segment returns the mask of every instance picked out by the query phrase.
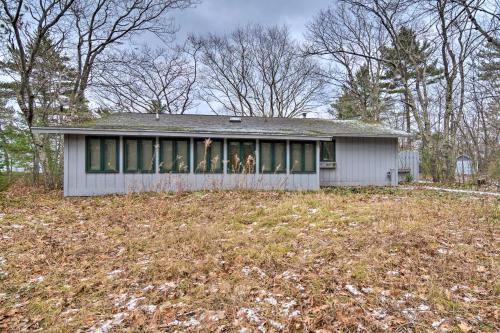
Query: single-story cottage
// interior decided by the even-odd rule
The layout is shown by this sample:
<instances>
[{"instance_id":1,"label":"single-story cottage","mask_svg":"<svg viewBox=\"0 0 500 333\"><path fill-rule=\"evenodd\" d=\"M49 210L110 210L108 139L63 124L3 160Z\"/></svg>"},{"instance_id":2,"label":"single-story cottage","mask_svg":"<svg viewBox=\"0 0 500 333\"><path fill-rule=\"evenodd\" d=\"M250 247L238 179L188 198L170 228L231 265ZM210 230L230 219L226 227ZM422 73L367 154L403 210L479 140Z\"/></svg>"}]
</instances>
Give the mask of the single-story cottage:
<instances>
[{"instance_id":1,"label":"single-story cottage","mask_svg":"<svg viewBox=\"0 0 500 333\"><path fill-rule=\"evenodd\" d=\"M69 196L82 196L141 191L168 191L231 188L299 190L316 190L323 186L394 186L398 184L398 138L407 136L407 133L376 124L368 124L353 120L336 120L301 118L238 117L211 115L185 115L125 113L115 113L102 118L80 124L32 128L35 133L55 133L64 135L64 195Z\"/></svg>"}]
</instances>

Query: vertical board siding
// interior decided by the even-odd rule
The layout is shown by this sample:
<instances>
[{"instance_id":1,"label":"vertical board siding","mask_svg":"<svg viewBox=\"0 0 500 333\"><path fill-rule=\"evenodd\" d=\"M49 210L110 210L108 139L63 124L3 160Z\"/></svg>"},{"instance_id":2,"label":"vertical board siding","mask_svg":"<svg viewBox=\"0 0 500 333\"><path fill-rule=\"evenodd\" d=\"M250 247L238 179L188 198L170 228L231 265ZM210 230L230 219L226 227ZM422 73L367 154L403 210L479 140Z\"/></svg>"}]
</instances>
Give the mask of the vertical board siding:
<instances>
[{"instance_id":1,"label":"vertical board siding","mask_svg":"<svg viewBox=\"0 0 500 333\"><path fill-rule=\"evenodd\" d=\"M65 135L64 195L69 196L85 196L106 194L151 191L167 191L215 189L228 189L239 188L243 189L288 190L319 190L319 173L313 174L229 174L225 172L220 174L194 174L194 149L190 149L191 173L179 174L159 173L159 169L154 173L136 173L128 174L123 173L123 151L122 138L120 138L119 159L120 172L103 174L95 173L86 173L85 166L85 135ZM256 145L256 157L259 156L259 145ZM224 139L224 149L227 149L227 141ZM158 160L158 147L156 147L156 157ZM316 165L319 169L319 159ZM289 147L287 142L287 152Z\"/></svg>"},{"instance_id":2,"label":"vertical board siding","mask_svg":"<svg viewBox=\"0 0 500 333\"><path fill-rule=\"evenodd\" d=\"M397 149L398 140L387 138L335 138L336 144L336 169L320 169L320 186L391 186L391 177L387 174L392 170L397 170Z\"/></svg>"},{"instance_id":3,"label":"vertical board siding","mask_svg":"<svg viewBox=\"0 0 500 333\"><path fill-rule=\"evenodd\" d=\"M336 169L320 169L320 145L316 145L316 166L319 173L313 174L262 174L258 173L245 175L239 174L194 174L194 149L190 149L191 172L187 174L171 174L158 172L151 174L124 174L122 169L123 163L123 146L120 138L119 173L99 174L86 174L85 169L85 137L81 135L65 135L64 194L68 196L79 196L148 191L165 191L244 188L249 189L258 189L315 190L322 186L387 186L391 185L391 178L387 175L390 170L397 170L401 165L401 154L398 155L397 139L367 138L336 138ZM412 161L412 175L415 171L418 178L418 153L416 159L406 158ZM256 163L259 163L259 145L257 144ZM287 156L290 151L289 141L287 141ZM287 157L287 171L291 168ZM225 139L223 148L227 149L227 144ZM158 147L156 147L156 157L158 160Z\"/></svg>"},{"instance_id":4,"label":"vertical board siding","mask_svg":"<svg viewBox=\"0 0 500 333\"><path fill-rule=\"evenodd\" d=\"M415 181L419 180L419 155L418 151L411 151L408 150L404 151L400 151L398 154L398 166L399 170L410 170L411 177Z\"/></svg>"}]
</instances>

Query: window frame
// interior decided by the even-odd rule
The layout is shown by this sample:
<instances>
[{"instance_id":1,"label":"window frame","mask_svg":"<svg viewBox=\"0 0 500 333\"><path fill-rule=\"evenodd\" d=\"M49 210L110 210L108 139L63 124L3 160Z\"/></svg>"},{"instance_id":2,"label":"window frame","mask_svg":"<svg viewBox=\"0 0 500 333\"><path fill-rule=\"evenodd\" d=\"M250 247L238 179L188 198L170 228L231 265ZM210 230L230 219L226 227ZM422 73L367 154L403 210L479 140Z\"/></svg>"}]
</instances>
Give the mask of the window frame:
<instances>
[{"instance_id":1,"label":"window frame","mask_svg":"<svg viewBox=\"0 0 500 333\"><path fill-rule=\"evenodd\" d=\"M321 141L320 144L320 162L336 162L336 140L333 140L329 141ZM333 145L333 160L327 160L323 159L324 145L326 143L330 143L330 141Z\"/></svg>"},{"instance_id":2,"label":"window frame","mask_svg":"<svg viewBox=\"0 0 500 333\"><path fill-rule=\"evenodd\" d=\"M317 174L317 141L289 141L289 152L290 174ZM304 171L305 167L305 144L313 144L313 153L314 151L313 165L314 171ZM301 159L300 161L301 167L299 171L293 170L293 152L292 145L295 144L301 144Z\"/></svg>"},{"instance_id":3,"label":"window frame","mask_svg":"<svg viewBox=\"0 0 500 333\"><path fill-rule=\"evenodd\" d=\"M288 161L287 150L287 145L286 141L272 140L260 140L259 143L259 172L263 174L286 174L288 165L287 166ZM275 144L284 144L285 150L285 156L284 163L285 161L284 169L281 171L270 171L276 169L276 163ZM268 171L263 171L262 168L262 155L262 144L271 144L271 162L272 168Z\"/></svg>"},{"instance_id":4,"label":"window frame","mask_svg":"<svg viewBox=\"0 0 500 333\"><path fill-rule=\"evenodd\" d=\"M101 173L120 173L120 152L119 154L120 146L120 136L85 136L85 165L86 173L92 173L96 174ZM110 170L105 168L105 141L110 139L115 140L115 145L116 147L115 152L116 166L116 170ZM90 166L91 162L90 155L90 147L89 140L99 140L100 170L91 170Z\"/></svg>"},{"instance_id":5,"label":"window frame","mask_svg":"<svg viewBox=\"0 0 500 333\"><path fill-rule=\"evenodd\" d=\"M165 137L160 137L159 140L159 173L170 173L189 174L191 171L191 138L181 138L173 137L175 138ZM179 171L176 158L178 145L179 141L187 142L187 171ZM160 165L163 160L163 145L165 141L172 141L173 145L172 146L172 160L175 167L173 170L167 170Z\"/></svg>"},{"instance_id":6,"label":"window frame","mask_svg":"<svg viewBox=\"0 0 500 333\"><path fill-rule=\"evenodd\" d=\"M199 174L222 174L224 171L224 158L225 154L224 143L224 139L220 139L204 138L195 138L193 141L193 172ZM209 139L213 142L220 142L221 165L220 168L214 171L203 171L198 169L197 167L201 161L198 160L197 151L197 142L204 142ZM207 151L206 161L205 159L205 165L211 164L212 154L212 147L211 145Z\"/></svg>"},{"instance_id":7,"label":"window frame","mask_svg":"<svg viewBox=\"0 0 500 333\"><path fill-rule=\"evenodd\" d=\"M227 167L227 173L230 174L245 174L242 172L234 172L232 171L230 166L231 162L231 156L229 156L230 148L230 144L234 142L235 142L239 143L239 152L240 156L243 156L243 147L244 147L243 143L248 142L252 142L254 161L254 167L253 172L245 173L248 174L255 174L257 170L257 164L256 166L257 161L256 156L256 140L254 139L228 139L227 142L227 153L228 155L226 169Z\"/></svg>"},{"instance_id":8,"label":"window frame","mask_svg":"<svg viewBox=\"0 0 500 333\"><path fill-rule=\"evenodd\" d=\"M123 149L124 153L123 164L123 172L129 174L152 174L156 173L156 137L140 137L128 136L123 138ZM143 170L142 141L153 141L152 148L152 154L154 161L151 170ZM127 147L127 140L137 140L137 170L128 170L127 165L128 152Z\"/></svg>"}]
</instances>

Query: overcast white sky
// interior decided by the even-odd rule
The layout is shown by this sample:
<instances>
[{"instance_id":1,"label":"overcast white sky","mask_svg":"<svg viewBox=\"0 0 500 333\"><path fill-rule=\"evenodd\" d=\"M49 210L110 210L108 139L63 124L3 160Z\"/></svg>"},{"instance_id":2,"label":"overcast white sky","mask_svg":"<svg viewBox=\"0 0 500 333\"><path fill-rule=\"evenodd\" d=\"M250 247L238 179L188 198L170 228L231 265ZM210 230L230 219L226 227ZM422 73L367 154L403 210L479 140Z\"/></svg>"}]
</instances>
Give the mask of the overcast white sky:
<instances>
[{"instance_id":1,"label":"overcast white sky","mask_svg":"<svg viewBox=\"0 0 500 333\"><path fill-rule=\"evenodd\" d=\"M213 33L223 33L232 31L238 26L243 26L249 23L257 23L265 26L274 24L281 25L285 24L289 26L292 36L297 39L302 39L305 29L306 24L322 9L327 7L335 0L204 0L202 3L193 7L180 12L176 12L174 16L176 23L179 27L178 39L182 39L190 33L198 34Z\"/></svg>"}]
</instances>

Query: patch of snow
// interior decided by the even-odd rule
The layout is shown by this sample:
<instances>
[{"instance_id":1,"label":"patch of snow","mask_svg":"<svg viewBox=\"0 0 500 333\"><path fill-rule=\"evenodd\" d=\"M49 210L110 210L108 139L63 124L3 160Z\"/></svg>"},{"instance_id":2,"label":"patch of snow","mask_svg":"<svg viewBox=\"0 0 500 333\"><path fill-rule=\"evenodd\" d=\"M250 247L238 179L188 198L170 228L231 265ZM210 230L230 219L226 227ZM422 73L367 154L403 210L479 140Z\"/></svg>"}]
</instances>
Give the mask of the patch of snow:
<instances>
[{"instance_id":1,"label":"patch of snow","mask_svg":"<svg viewBox=\"0 0 500 333\"><path fill-rule=\"evenodd\" d=\"M34 278L29 281L31 283L40 283L44 281L44 277L43 276L39 276L35 278Z\"/></svg>"},{"instance_id":2,"label":"patch of snow","mask_svg":"<svg viewBox=\"0 0 500 333\"><path fill-rule=\"evenodd\" d=\"M126 293L119 295L114 301L114 305L115 307L119 307L125 302L127 298L127 294Z\"/></svg>"},{"instance_id":3,"label":"patch of snow","mask_svg":"<svg viewBox=\"0 0 500 333\"><path fill-rule=\"evenodd\" d=\"M142 310L147 313L151 314L155 312L157 308L157 306L155 305L143 305L139 308Z\"/></svg>"},{"instance_id":4,"label":"patch of snow","mask_svg":"<svg viewBox=\"0 0 500 333\"><path fill-rule=\"evenodd\" d=\"M161 285L160 285L158 289L161 291L165 291L170 289L174 289L178 286L177 285L175 282L169 281L170 282L166 282Z\"/></svg>"},{"instance_id":5,"label":"patch of snow","mask_svg":"<svg viewBox=\"0 0 500 333\"><path fill-rule=\"evenodd\" d=\"M466 290L471 289L467 286L463 285L455 285L449 289L451 290L449 291L455 292L456 292L456 291L461 289Z\"/></svg>"},{"instance_id":6,"label":"patch of snow","mask_svg":"<svg viewBox=\"0 0 500 333\"><path fill-rule=\"evenodd\" d=\"M124 272L122 269L116 269L108 273L107 274L108 279L110 279Z\"/></svg>"},{"instance_id":7,"label":"patch of snow","mask_svg":"<svg viewBox=\"0 0 500 333\"><path fill-rule=\"evenodd\" d=\"M410 299L414 297L414 294L410 293L406 293L402 296L406 299Z\"/></svg>"},{"instance_id":8,"label":"patch of snow","mask_svg":"<svg viewBox=\"0 0 500 333\"><path fill-rule=\"evenodd\" d=\"M446 249L440 248L435 251L439 254L447 254L448 252L448 250Z\"/></svg>"},{"instance_id":9,"label":"patch of snow","mask_svg":"<svg viewBox=\"0 0 500 333\"><path fill-rule=\"evenodd\" d=\"M448 188L444 188L429 186L424 186L420 187L420 188L428 190L432 190L448 192L460 193L473 194L483 195L500 196L500 193L490 192L486 192L470 190L452 189ZM399 187L399 189L411 190L415 190L416 188L417 187L413 187L409 186L411 187Z\"/></svg>"},{"instance_id":10,"label":"patch of snow","mask_svg":"<svg viewBox=\"0 0 500 333\"><path fill-rule=\"evenodd\" d=\"M165 325L167 327L178 326L182 323L178 320L174 320L170 322Z\"/></svg>"},{"instance_id":11,"label":"patch of snow","mask_svg":"<svg viewBox=\"0 0 500 333\"><path fill-rule=\"evenodd\" d=\"M389 271L385 274L393 276L399 276L400 274L400 272L398 271Z\"/></svg>"},{"instance_id":12,"label":"patch of snow","mask_svg":"<svg viewBox=\"0 0 500 333\"><path fill-rule=\"evenodd\" d=\"M115 326L121 324L124 318L125 314L124 313L120 313L113 315L113 318L105 321L98 327L94 326L93 326L86 332L90 333L105 333L107 332Z\"/></svg>"},{"instance_id":13,"label":"patch of snow","mask_svg":"<svg viewBox=\"0 0 500 333\"><path fill-rule=\"evenodd\" d=\"M299 219L300 217L301 216L297 214L293 214L289 216L291 216L291 218L295 219Z\"/></svg>"},{"instance_id":14,"label":"patch of snow","mask_svg":"<svg viewBox=\"0 0 500 333\"><path fill-rule=\"evenodd\" d=\"M296 280L298 279L298 275L297 274L293 272L286 271L282 273L282 278L286 280Z\"/></svg>"},{"instance_id":15,"label":"patch of snow","mask_svg":"<svg viewBox=\"0 0 500 333\"><path fill-rule=\"evenodd\" d=\"M266 277L266 273L261 270L260 268L253 266L254 267L244 266L241 271L243 271L241 272L247 276L254 272L260 276L262 278Z\"/></svg>"},{"instance_id":16,"label":"patch of snow","mask_svg":"<svg viewBox=\"0 0 500 333\"><path fill-rule=\"evenodd\" d=\"M148 285L142 289L144 290L142 291L149 291L154 289L154 286L152 285Z\"/></svg>"},{"instance_id":17,"label":"patch of snow","mask_svg":"<svg viewBox=\"0 0 500 333\"><path fill-rule=\"evenodd\" d=\"M10 227L14 229L23 229L24 227L23 225L15 224L11 224Z\"/></svg>"},{"instance_id":18,"label":"patch of snow","mask_svg":"<svg viewBox=\"0 0 500 333\"><path fill-rule=\"evenodd\" d=\"M430 310L430 306L426 305L427 304L422 304L418 306L418 311L428 311Z\"/></svg>"},{"instance_id":19,"label":"patch of snow","mask_svg":"<svg viewBox=\"0 0 500 333\"><path fill-rule=\"evenodd\" d=\"M282 304L282 312L286 315L291 315L290 312L291 309L297 305L297 304L296 300L292 300L288 302Z\"/></svg>"},{"instance_id":20,"label":"patch of snow","mask_svg":"<svg viewBox=\"0 0 500 333\"><path fill-rule=\"evenodd\" d=\"M142 297L135 297L133 296L126 305L127 309L130 310L134 310L137 306L137 304L142 300L146 298Z\"/></svg>"},{"instance_id":21,"label":"patch of snow","mask_svg":"<svg viewBox=\"0 0 500 333\"><path fill-rule=\"evenodd\" d=\"M192 318L186 321L182 322L182 325L185 327L192 327L197 326L201 323L199 321L194 318Z\"/></svg>"},{"instance_id":22,"label":"patch of snow","mask_svg":"<svg viewBox=\"0 0 500 333\"><path fill-rule=\"evenodd\" d=\"M68 309L61 313L62 316L70 315L76 313L80 311L80 309L76 308L71 308L69 309Z\"/></svg>"},{"instance_id":23,"label":"patch of snow","mask_svg":"<svg viewBox=\"0 0 500 333\"><path fill-rule=\"evenodd\" d=\"M402 314L411 322L413 322L415 321L417 317L416 312L414 309L409 308L402 310Z\"/></svg>"},{"instance_id":24,"label":"patch of snow","mask_svg":"<svg viewBox=\"0 0 500 333\"><path fill-rule=\"evenodd\" d=\"M260 322L260 319L258 315L257 314L256 310L249 308L241 308L238 312L238 316L244 316L250 321L258 323Z\"/></svg>"},{"instance_id":25,"label":"patch of snow","mask_svg":"<svg viewBox=\"0 0 500 333\"><path fill-rule=\"evenodd\" d=\"M213 322L221 320L225 318L225 311L209 311L203 314L202 314L200 318L203 319L207 318L209 321L213 321Z\"/></svg>"},{"instance_id":26,"label":"patch of snow","mask_svg":"<svg viewBox=\"0 0 500 333\"><path fill-rule=\"evenodd\" d=\"M377 308L372 311L372 316L377 319L380 320L381 320L387 317L387 312L386 310L381 308Z\"/></svg>"},{"instance_id":27,"label":"patch of snow","mask_svg":"<svg viewBox=\"0 0 500 333\"><path fill-rule=\"evenodd\" d=\"M308 211L309 214L316 214L319 210L316 208L309 208Z\"/></svg>"},{"instance_id":28,"label":"patch of snow","mask_svg":"<svg viewBox=\"0 0 500 333\"><path fill-rule=\"evenodd\" d=\"M138 261L137 264L141 266L144 266L150 263L150 260L148 259L143 259L145 260Z\"/></svg>"},{"instance_id":29,"label":"patch of snow","mask_svg":"<svg viewBox=\"0 0 500 333\"><path fill-rule=\"evenodd\" d=\"M433 328L438 328L445 320L446 319L442 319L434 321L433 321L431 325L432 325Z\"/></svg>"},{"instance_id":30,"label":"patch of snow","mask_svg":"<svg viewBox=\"0 0 500 333\"><path fill-rule=\"evenodd\" d=\"M270 319L269 324L278 330L282 331L282 329L283 331L285 327L282 323L272 320L271 320Z\"/></svg>"},{"instance_id":31,"label":"patch of snow","mask_svg":"<svg viewBox=\"0 0 500 333\"><path fill-rule=\"evenodd\" d=\"M477 301L477 298L474 297L469 294L466 295L468 296L464 296L463 299L465 302L469 303Z\"/></svg>"},{"instance_id":32,"label":"patch of snow","mask_svg":"<svg viewBox=\"0 0 500 333\"><path fill-rule=\"evenodd\" d=\"M361 288L361 291L366 294L369 294L373 293L373 288L369 287L365 287Z\"/></svg>"},{"instance_id":33,"label":"patch of snow","mask_svg":"<svg viewBox=\"0 0 500 333\"><path fill-rule=\"evenodd\" d=\"M345 288L354 296L358 296L361 295L361 294L356 287L352 286L354 285L347 284L346 286L345 284Z\"/></svg>"},{"instance_id":34,"label":"patch of snow","mask_svg":"<svg viewBox=\"0 0 500 333\"><path fill-rule=\"evenodd\" d=\"M264 299L264 301L270 304L275 306L276 305L278 304L277 300L273 297L268 297Z\"/></svg>"}]
</instances>

